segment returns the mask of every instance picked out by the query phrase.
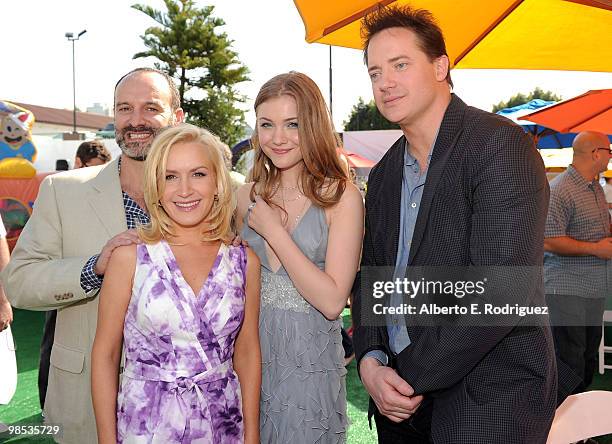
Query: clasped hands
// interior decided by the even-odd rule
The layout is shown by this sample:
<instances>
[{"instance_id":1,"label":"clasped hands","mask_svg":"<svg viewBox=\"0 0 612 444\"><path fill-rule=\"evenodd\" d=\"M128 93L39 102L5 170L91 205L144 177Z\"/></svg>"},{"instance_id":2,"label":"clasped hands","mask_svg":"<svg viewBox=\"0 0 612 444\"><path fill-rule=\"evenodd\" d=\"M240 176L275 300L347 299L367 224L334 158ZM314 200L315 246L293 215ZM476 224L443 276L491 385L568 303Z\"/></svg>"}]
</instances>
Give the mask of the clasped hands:
<instances>
[{"instance_id":1,"label":"clasped hands","mask_svg":"<svg viewBox=\"0 0 612 444\"><path fill-rule=\"evenodd\" d=\"M413 415L420 405L423 399L423 395L414 395L414 390L409 383L402 379L394 369L383 365L377 360L370 357L365 357L360 363L360 375L365 388L372 398L380 413L395 423L401 422L409 418Z\"/></svg>"}]
</instances>

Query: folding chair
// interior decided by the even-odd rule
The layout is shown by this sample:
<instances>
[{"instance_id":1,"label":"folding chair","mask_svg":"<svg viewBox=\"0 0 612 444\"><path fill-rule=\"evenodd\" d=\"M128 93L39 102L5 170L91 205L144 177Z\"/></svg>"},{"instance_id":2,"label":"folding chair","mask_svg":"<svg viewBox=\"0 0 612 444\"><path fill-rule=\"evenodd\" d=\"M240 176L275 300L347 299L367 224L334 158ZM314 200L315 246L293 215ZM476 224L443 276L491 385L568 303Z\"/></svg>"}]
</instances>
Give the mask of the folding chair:
<instances>
[{"instance_id":1,"label":"folding chair","mask_svg":"<svg viewBox=\"0 0 612 444\"><path fill-rule=\"evenodd\" d=\"M606 322L612 323L612 310L605 310L603 316L602 331L602 335L601 342L599 348L599 373L604 375L605 369L612 369L612 365L608 364L607 366L605 363L605 353L612 353L612 346L608 345L607 347L605 344L605 328Z\"/></svg>"}]
</instances>

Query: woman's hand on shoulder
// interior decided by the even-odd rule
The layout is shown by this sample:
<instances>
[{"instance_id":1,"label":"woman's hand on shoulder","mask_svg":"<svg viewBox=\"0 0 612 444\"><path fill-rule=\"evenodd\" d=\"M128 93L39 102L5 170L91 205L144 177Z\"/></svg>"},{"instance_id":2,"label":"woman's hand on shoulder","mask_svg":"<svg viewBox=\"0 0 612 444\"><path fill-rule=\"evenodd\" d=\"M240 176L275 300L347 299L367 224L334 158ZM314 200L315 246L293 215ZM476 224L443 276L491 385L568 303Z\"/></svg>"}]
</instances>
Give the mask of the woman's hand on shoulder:
<instances>
[{"instance_id":1,"label":"woman's hand on shoulder","mask_svg":"<svg viewBox=\"0 0 612 444\"><path fill-rule=\"evenodd\" d=\"M135 268L137 253L137 244L129 244L127 245L122 245L115 248L111 253L105 275L113 273L129 274L133 274Z\"/></svg>"},{"instance_id":2,"label":"woman's hand on shoulder","mask_svg":"<svg viewBox=\"0 0 612 444\"><path fill-rule=\"evenodd\" d=\"M142 242L137 233L137 229L129 229L120 233L109 239L101 251L96 262L94 269L95 273L99 275L104 275L112 253L119 247L134 244L138 244Z\"/></svg>"}]
</instances>

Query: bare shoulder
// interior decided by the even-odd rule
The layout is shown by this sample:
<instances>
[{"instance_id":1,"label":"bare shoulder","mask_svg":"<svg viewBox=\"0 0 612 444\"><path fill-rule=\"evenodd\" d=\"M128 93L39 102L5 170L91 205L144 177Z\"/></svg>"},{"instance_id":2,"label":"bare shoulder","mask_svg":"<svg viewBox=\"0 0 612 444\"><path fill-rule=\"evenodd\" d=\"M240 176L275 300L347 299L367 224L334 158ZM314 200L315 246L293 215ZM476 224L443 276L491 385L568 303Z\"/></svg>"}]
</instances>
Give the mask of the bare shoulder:
<instances>
[{"instance_id":1,"label":"bare shoulder","mask_svg":"<svg viewBox=\"0 0 612 444\"><path fill-rule=\"evenodd\" d=\"M363 209L364 205L362 196L358 188L351 182L347 181L345 189L339 201L331 207L325 210L326 218L327 222L330 227L333 225L334 220L338 220L341 226L343 225L345 220L359 219L363 217Z\"/></svg>"},{"instance_id":2,"label":"bare shoulder","mask_svg":"<svg viewBox=\"0 0 612 444\"><path fill-rule=\"evenodd\" d=\"M135 244L120 246L114 249L111 255L110 259L110 263L119 265L119 267L124 267L126 268L135 266L137 253L137 245Z\"/></svg>"},{"instance_id":3,"label":"bare shoulder","mask_svg":"<svg viewBox=\"0 0 612 444\"><path fill-rule=\"evenodd\" d=\"M347 182L345 190L341 198L340 202L348 202L357 203L362 205L363 201L363 198L361 193L357 186L351 182Z\"/></svg>"},{"instance_id":4,"label":"bare shoulder","mask_svg":"<svg viewBox=\"0 0 612 444\"><path fill-rule=\"evenodd\" d=\"M346 187L338 203L333 208L334 212L355 211L359 211L363 206L363 199L361 194L358 188L351 182L347 182Z\"/></svg>"}]
</instances>

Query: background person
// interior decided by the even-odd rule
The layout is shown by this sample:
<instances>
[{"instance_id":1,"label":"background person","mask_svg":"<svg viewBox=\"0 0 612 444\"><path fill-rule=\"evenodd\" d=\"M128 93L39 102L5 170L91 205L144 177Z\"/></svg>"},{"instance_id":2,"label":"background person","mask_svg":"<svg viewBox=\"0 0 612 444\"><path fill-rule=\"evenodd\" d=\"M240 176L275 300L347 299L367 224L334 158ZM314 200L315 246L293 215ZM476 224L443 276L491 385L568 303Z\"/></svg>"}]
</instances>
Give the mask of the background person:
<instances>
[{"instance_id":1,"label":"background person","mask_svg":"<svg viewBox=\"0 0 612 444\"><path fill-rule=\"evenodd\" d=\"M135 442L190 443L259 443L259 394L261 378L261 359L258 334L259 290L259 261L254 253L244 247L229 245L233 235L231 224L235 203L229 173L224 165L221 142L207 131L186 123L167 130L156 137L145 165L145 198L152 222L137 229L143 244L118 247L112 254L101 292L98 325L92 353L92 393L100 443ZM117 384L122 347L126 349L120 389Z\"/></svg>"},{"instance_id":2,"label":"background person","mask_svg":"<svg viewBox=\"0 0 612 444\"><path fill-rule=\"evenodd\" d=\"M582 132L577 135L573 142L573 160L566 170L554 178L549 185L551 190L544 244L545 251L544 264L545 292L550 313L557 357L563 363L568 365L581 380L574 392L582 392L591 384L594 372L597 367L597 354L602 334L602 323L606 297L611 293L608 278L612 253L612 242L609 212L603 189L596 178L600 173L606 170L612 155L608 138L604 134L593 132Z\"/></svg>"},{"instance_id":3,"label":"background person","mask_svg":"<svg viewBox=\"0 0 612 444\"><path fill-rule=\"evenodd\" d=\"M76 152L74 164L75 168L79 168L92 166L103 165L111 160L111 155L110 153L101 140L93 140L81 143Z\"/></svg>"},{"instance_id":4,"label":"background person","mask_svg":"<svg viewBox=\"0 0 612 444\"><path fill-rule=\"evenodd\" d=\"M251 171L253 181L239 189L237 216L241 236L258 255L262 263L261 309L259 330L263 361L260 421L261 441L267 443L337 443L346 440L347 426L344 350L342 346L340 314L345 307L358 264L361 239L363 234L363 202L358 189L349 181L336 152L337 141L332 122L319 88L304 74L292 72L276 76L263 85L255 99L256 125L252 141L255 152L255 162Z\"/></svg>"},{"instance_id":5,"label":"background person","mask_svg":"<svg viewBox=\"0 0 612 444\"><path fill-rule=\"evenodd\" d=\"M232 169L232 154L231 150L227 144L220 142L223 147L223 153L224 163L229 172L232 185L234 191L237 191L245 182L245 176L238 172Z\"/></svg>"}]
</instances>

